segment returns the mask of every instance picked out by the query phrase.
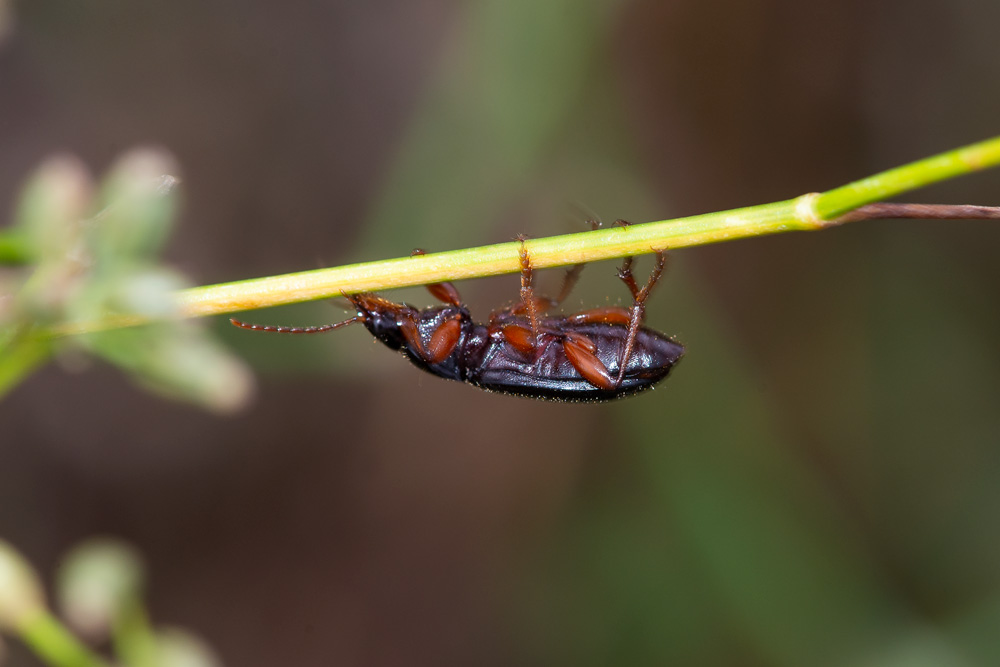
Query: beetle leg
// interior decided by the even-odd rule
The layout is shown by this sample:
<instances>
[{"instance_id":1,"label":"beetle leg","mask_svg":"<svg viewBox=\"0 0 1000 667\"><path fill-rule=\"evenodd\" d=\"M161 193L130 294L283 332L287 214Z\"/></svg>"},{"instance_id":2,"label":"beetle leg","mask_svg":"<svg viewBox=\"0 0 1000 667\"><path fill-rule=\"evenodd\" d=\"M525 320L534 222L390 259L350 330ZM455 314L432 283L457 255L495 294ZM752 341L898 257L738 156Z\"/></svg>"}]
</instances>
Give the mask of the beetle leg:
<instances>
[{"instance_id":1,"label":"beetle leg","mask_svg":"<svg viewBox=\"0 0 1000 667\"><path fill-rule=\"evenodd\" d=\"M512 315L525 315L529 313L528 306L522 301L506 308L495 311L491 314L491 319L496 319L505 314ZM532 295L532 299L536 313L541 313L547 311L555 305L551 298L537 295Z\"/></svg>"},{"instance_id":2,"label":"beetle leg","mask_svg":"<svg viewBox=\"0 0 1000 667\"><path fill-rule=\"evenodd\" d=\"M633 256L627 256L623 258L623 262L617 273L619 278L624 282L629 289L634 301L638 297L639 289L632 273ZM622 219L618 219L611 226L630 227L631 223Z\"/></svg>"},{"instance_id":3,"label":"beetle leg","mask_svg":"<svg viewBox=\"0 0 1000 667\"><path fill-rule=\"evenodd\" d=\"M661 251L656 251L656 263L646 284L642 289L634 292L633 305L630 310L630 317L628 333L619 363L619 371L615 383L615 387L620 386L623 379L627 362L631 355L639 328L644 318L645 308L645 302L654 286L662 274L666 260L666 254Z\"/></svg>"},{"instance_id":4,"label":"beetle leg","mask_svg":"<svg viewBox=\"0 0 1000 667\"><path fill-rule=\"evenodd\" d=\"M634 301L637 298L640 291L632 273L631 269L634 257L628 256L623 259L622 266L619 268L617 273L619 278L624 282L629 289Z\"/></svg>"},{"instance_id":5,"label":"beetle leg","mask_svg":"<svg viewBox=\"0 0 1000 667\"><path fill-rule=\"evenodd\" d=\"M580 334L571 333L566 335L563 341L563 348L567 358L584 379L592 385L600 389L612 390L619 385L611 376L605 365L596 355L596 347L590 339Z\"/></svg>"},{"instance_id":6,"label":"beetle leg","mask_svg":"<svg viewBox=\"0 0 1000 667\"><path fill-rule=\"evenodd\" d=\"M401 323L400 328L406 340L417 352L421 358L425 359L429 356L423 345L416 322L413 318L405 317Z\"/></svg>"},{"instance_id":7,"label":"beetle leg","mask_svg":"<svg viewBox=\"0 0 1000 667\"><path fill-rule=\"evenodd\" d=\"M433 332L427 345L423 345L416 320L411 317L404 317L401 328L406 340L414 347L421 358L429 364L435 364L444 361L454 350L461 336L461 323L459 317L455 316L445 320L438 325Z\"/></svg>"},{"instance_id":8,"label":"beetle leg","mask_svg":"<svg viewBox=\"0 0 1000 667\"><path fill-rule=\"evenodd\" d=\"M539 337L538 304L532 286L532 280L533 274L529 256L525 244L526 239L523 235L518 237L520 243L519 254L521 269L521 286L520 293L523 306L528 315L530 320L534 345L536 349Z\"/></svg>"},{"instance_id":9,"label":"beetle leg","mask_svg":"<svg viewBox=\"0 0 1000 667\"><path fill-rule=\"evenodd\" d=\"M567 298L578 281L584 267L586 263L579 263L574 265L565 272L560 290L557 296L551 300L553 306L558 306Z\"/></svg>"},{"instance_id":10,"label":"beetle leg","mask_svg":"<svg viewBox=\"0 0 1000 667\"><path fill-rule=\"evenodd\" d=\"M567 298L577 282L582 271L587 263L578 263L569 268L564 275L561 287L557 297L551 300L553 306L558 306ZM601 224L599 220L593 218L587 221L590 225L592 230L596 230L600 228Z\"/></svg>"},{"instance_id":11,"label":"beetle leg","mask_svg":"<svg viewBox=\"0 0 1000 667\"><path fill-rule=\"evenodd\" d=\"M444 321L434 330L427 347L428 358L429 363L439 363L443 361L452 353L461 338L461 321L457 316Z\"/></svg>"},{"instance_id":12,"label":"beetle leg","mask_svg":"<svg viewBox=\"0 0 1000 667\"><path fill-rule=\"evenodd\" d=\"M536 346L532 331L527 328L517 324L508 324L503 326L500 330L506 342L523 354L527 355L531 355L535 352Z\"/></svg>"},{"instance_id":13,"label":"beetle leg","mask_svg":"<svg viewBox=\"0 0 1000 667\"><path fill-rule=\"evenodd\" d=\"M451 282L427 283L426 287L433 297L442 302L450 305L461 306L461 298L458 291ZM426 251L420 248L415 248L411 253L411 257L425 255Z\"/></svg>"},{"instance_id":14,"label":"beetle leg","mask_svg":"<svg viewBox=\"0 0 1000 667\"><path fill-rule=\"evenodd\" d=\"M577 282L586 263L577 263L565 272L558 296L554 298L535 295L531 287L532 277L532 270L524 246L525 237L522 235L517 238L523 244L520 252L522 271L522 278L521 303L506 308L493 311L490 317L490 322L496 322L504 315L531 315L532 304L535 312L533 321L537 321L538 314L560 305L568 296ZM601 223L595 219L588 219L592 231L601 228ZM530 290L530 297L525 297L525 273L527 277L527 283Z\"/></svg>"},{"instance_id":15,"label":"beetle leg","mask_svg":"<svg viewBox=\"0 0 1000 667\"><path fill-rule=\"evenodd\" d=\"M586 310L566 317L567 321L574 324L596 323L617 324L626 325L630 323L631 319L631 313L630 309L614 306L607 306Z\"/></svg>"}]
</instances>

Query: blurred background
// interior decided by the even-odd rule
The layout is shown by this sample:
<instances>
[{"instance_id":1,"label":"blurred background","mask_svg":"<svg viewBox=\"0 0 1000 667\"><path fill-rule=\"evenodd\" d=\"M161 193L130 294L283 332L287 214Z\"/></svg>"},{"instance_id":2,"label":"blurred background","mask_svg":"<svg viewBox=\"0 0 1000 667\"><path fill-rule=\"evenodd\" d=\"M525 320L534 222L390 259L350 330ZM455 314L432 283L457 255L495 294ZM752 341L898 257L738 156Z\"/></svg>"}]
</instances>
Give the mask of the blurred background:
<instances>
[{"instance_id":1,"label":"blurred background","mask_svg":"<svg viewBox=\"0 0 1000 667\"><path fill-rule=\"evenodd\" d=\"M284 338L236 331L221 317L206 323L258 371L257 397L247 410L223 418L143 392L105 365L56 364L31 377L0 404L0 532L48 575L72 543L100 533L128 539L147 557L153 617L198 630L229 665L502 665L907 666L1000 664L1000 267L1000 226L983 222L887 221L677 251L649 309L649 324L683 340L689 353L670 379L653 392L607 406L555 404L491 395L422 374L354 328L323 337ZM407 254L415 247L442 250L580 230L577 203L605 218L643 222L773 201L833 187L895 165L998 134L1000 106L999 4L993 1L729 0L481 0L57 2L14 2L14 22L0 48L0 211L9 214L29 173L54 152L74 153L99 173L133 145L164 146L182 166L184 208L166 258L199 285ZM908 195L924 202L1000 204L1000 174L994 170ZM567 308L624 302L625 291L609 263L590 266ZM478 316L516 297L516 275L457 285ZM251 321L292 325L336 321L342 313L326 302L246 314ZM7 665L39 664L11 641ZM431 301L420 289L387 294L423 306ZM541 274L541 284L559 284L555 271Z\"/></svg>"}]
</instances>

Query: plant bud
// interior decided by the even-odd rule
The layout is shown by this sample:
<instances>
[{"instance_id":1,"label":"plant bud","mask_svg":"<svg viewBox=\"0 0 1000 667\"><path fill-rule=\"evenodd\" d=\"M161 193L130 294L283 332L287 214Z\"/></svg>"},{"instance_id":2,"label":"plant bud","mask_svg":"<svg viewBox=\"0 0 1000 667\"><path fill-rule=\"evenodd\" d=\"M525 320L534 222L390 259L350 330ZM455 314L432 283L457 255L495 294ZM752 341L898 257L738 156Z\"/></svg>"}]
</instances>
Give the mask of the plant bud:
<instances>
[{"instance_id":1,"label":"plant bud","mask_svg":"<svg viewBox=\"0 0 1000 667\"><path fill-rule=\"evenodd\" d=\"M211 649L203 640L184 630L171 628L161 631L157 638L157 667L221 667L222 663Z\"/></svg>"},{"instance_id":2,"label":"plant bud","mask_svg":"<svg viewBox=\"0 0 1000 667\"><path fill-rule=\"evenodd\" d=\"M104 639L125 605L136 599L140 592L144 576L141 560L131 547L118 541L107 539L94 539L77 546L67 555L60 569L57 584L57 593L61 610L70 625L82 634L93 639Z\"/></svg>"}]
</instances>

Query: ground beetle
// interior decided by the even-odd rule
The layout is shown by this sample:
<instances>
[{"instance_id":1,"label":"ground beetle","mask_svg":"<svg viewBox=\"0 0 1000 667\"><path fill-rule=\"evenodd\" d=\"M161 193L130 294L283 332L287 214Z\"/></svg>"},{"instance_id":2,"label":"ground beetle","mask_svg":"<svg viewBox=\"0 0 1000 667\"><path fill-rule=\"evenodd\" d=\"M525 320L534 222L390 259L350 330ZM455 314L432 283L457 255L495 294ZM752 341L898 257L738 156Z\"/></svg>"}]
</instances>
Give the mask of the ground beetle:
<instances>
[{"instance_id":1,"label":"ground beetle","mask_svg":"<svg viewBox=\"0 0 1000 667\"><path fill-rule=\"evenodd\" d=\"M547 314L568 296L584 265L577 264L566 273L558 298L538 297L533 290L530 258L521 237L521 302L491 313L488 324L475 323L452 283L435 283L427 286L432 295L446 305L421 310L407 304L396 303L370 293L345 295L357 312L356 316L339 323L310 327L262 326L231 320L234 325L247 329L288 333L321 333L359 322L390 349L400 350L417 367L443 378L463 381L486 390L534 398L565 401L605 401L638 393L665 378L684 353L683 346L668 336L642 326L648 295L662 274L666 255L657 251L655 266L646 285L640 289L631 273L632 258L627 256L617 274L633 294L632 308L604 307L569 315Z\"/></svg>"}]
</instances>

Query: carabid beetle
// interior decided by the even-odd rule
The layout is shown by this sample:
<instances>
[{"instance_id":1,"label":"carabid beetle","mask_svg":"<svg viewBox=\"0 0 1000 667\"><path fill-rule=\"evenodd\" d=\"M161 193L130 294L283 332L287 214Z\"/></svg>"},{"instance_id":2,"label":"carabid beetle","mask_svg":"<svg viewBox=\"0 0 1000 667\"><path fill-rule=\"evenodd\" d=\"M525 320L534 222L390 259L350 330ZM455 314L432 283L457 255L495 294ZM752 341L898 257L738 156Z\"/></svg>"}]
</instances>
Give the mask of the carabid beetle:
<instances>
[{"instance_id":1,"label":"carabid beetle","mask_svg":"<svg viewBox=\"0 0 1000 667\"><path fill-rule=\"evenodd\" d=\"M361 322L374 337L393 350L400 350L415 366L439 377L467 382L484 390L557 401L603 401L623 397L648 389L666 377L685 352L683 346L672 338L643 326L646 299L663 272L666 255L657 251L655 266L646 285L640 289L631 273L632 258L627 256L617 274L632 293L633 304L630 308L604 307L569 315L548 314L567 297L584 265L579 263L566 273L558 298L539 297L533 292L531 260L521 237L521 303L492 313L487 324L476 323L451 282L428 284L430 293L445 305L421 309L367 293L345 296L357 311L355 317L333 324L311 327L262 326L231 320L234 325L246 329L290 333L319 333Z\"/></svg>"}]
</instances>

